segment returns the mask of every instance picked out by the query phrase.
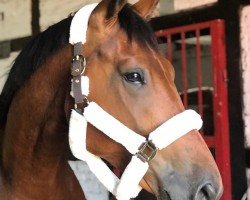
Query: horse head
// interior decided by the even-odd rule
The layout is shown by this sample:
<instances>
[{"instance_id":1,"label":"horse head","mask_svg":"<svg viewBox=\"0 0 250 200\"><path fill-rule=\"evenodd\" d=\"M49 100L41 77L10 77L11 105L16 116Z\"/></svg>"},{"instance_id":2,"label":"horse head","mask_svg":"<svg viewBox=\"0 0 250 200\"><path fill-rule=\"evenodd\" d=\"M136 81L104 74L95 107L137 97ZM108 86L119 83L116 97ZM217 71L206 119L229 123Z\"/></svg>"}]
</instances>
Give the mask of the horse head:
<instances>
[{"instance_id":1,"label":"horse head","mask_svg":"<svg viewBox=\"0 0 250 200\"><path fill-rule=\"evenodd\" d=\"M123 0L103 0L95 9L90 17L87 32L86 42L83 46L83 50L87 63L85 74L90 79L90 92L88 99L95 102L111 115L129 128L142 136L146 137L154 130L167 120L184 111L184 107L178 93L174 82L175 74L173 67L167 59L158 51L156 41L151 30L145 22L157 5L158 0L141 0L132 6ZM214 200L220 198L222 191L222 184L219 172L211 153L197 130L193 130L157 153L154 159L149 162L149 169L140 183L141 187L154 194L160 199L193 199L198 200L203 199ZM131 159L131 155L124 147L108 137L92 125L89 125L87 131L87 149L92 153L100 157L119 169L124 170ZM182 122L175 126L182 126Z\"/></svg>"}]
</instances>

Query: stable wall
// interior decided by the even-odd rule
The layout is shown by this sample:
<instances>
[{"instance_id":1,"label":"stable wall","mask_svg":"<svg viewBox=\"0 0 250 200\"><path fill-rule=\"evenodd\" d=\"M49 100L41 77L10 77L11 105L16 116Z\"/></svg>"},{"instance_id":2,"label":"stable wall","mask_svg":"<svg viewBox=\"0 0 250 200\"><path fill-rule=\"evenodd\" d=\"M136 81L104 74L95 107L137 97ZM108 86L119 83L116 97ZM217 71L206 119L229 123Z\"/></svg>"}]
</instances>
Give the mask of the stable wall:
<instances>
[{"instance_id":1,"label":"stable wall","mask_svg":"<svg viewBox=\"0 0 250 200\"><path fill-rule=\"evenodd\" d=\"M198 7L206 5L217 2L217 0L198 0L200 1L194 0L175 0L174 2L174 6L175 10L179 11L181 10L188 9L196 7Z\"/></svg>"},{"instance_id":2,"label":"stable wall","mask_svg":"<svg viewBox=\"0 0 250 200\"><path fill-rule=\"evenodd\" d=\"M212 3L216 3L218 1L216 0L160 0L160 14L162 15L174 13L179 12L185 10L191 9L203 6L206 6Z\"/></svg>"},{"instance_id":3,"label":"stable wall","mask_svg":"<svg viewBox=\"0 0 250 200\"><path fill-rule=\"evenodd\" d=\"M243 90L243 102L244 106L243 117L245 125L246 146L250 148L250 6L245 6L241 11L241 39L240 37L241 45L241 60L242 66Z\"/></svg>"},{"instance_id":4,"label":"stable wall","mask_svg":"<svg viewBox=\"0 0 250 200\"><path fill-rule=\"evenodd\" d=\"M4 0L0 0L0 41L2 41L14 39L29 36L32 34L31 23L32 18L31 13L31 0L10 0L12 1ZM100 0L62 0L60 1L56 0L50 1L52 0L40 0L40 22L41 30L45 30L49 26L65 18L72 12L79 10L83 6L87 4L96 2L100 2ZM128 2L133 3L137 2L137 0L131 0Z\"/></svg>"},{"instance_id":5,"label":"stable wall","mask_svg":"<svg viewBox=\"0 0 250 200\"><path fill-rule=\"evenodd\" d=\"M0 41L8 40L10 39L28 36L31 35L31 0L0 0Z\"/></svg>"},{"instance_id":6,"label":"stable wall","mask_svg":"<svg viewBox=\"0 0 250 200\"><path fill-rule=\"evenodd\" d=\"M76 0L64 0L58 1L44 0L40 0L40 12L41 14L40 18L40 22L41 30L45 30L48 26L52 25L61 20L68 17L69 14L73 12L78 10L85 5L88 4L96 2L100 2L97 0L80 0L82 1Z\"/></svg>"},{"instance_id":7,"label":"stable wall","mask_svg":"<svg viewBox=\"0 0 250 200\"><path fill-rule=\"evenodd\" d=\"M5 0L0 0L0 41L3 41L17 38L24 37L31 35L31 0L13 0L9 1ZM45 30L49 26L65 18L72 12L77 10L83 6L83 5L95 2L99 2L100 0L63 0L59 1L57 0L52 1L50 0L40 0L40 22L41 30ZM184 10L207 5L216 2L217 0L160 0L160 5L157 10L154 16L159 16L159 10L161 15L177 12ZM128 0L133 4L139 0Z\"/></svg>"},{"instance_id":8,"label":"stable wall","mask_svg":"<svg viewBox=\"0 0 250 200\"><path fill-rule=\"evenodd\" d=\"M12 64L14 60L18 54L20 52L12 52L9 57L4 59L0 59L0 94L1 94L3 87L8 77L9 72L12 66Z\"/></svg>"}]
</instances>

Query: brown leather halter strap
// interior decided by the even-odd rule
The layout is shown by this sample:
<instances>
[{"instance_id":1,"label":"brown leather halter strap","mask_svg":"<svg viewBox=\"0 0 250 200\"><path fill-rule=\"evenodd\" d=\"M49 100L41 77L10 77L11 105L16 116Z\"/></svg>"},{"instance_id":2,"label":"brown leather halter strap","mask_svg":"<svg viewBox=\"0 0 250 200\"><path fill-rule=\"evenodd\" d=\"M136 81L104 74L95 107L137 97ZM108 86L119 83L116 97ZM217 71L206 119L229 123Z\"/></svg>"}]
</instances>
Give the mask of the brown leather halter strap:
<instances>
[{"instance_id":1,"label":"brown leather halter strap","mask_svg":"<svg viewBox=\"0 0 250 200\"><path fill-rule=\"evenodd\" d=\"M72 62L71 75L73 76L72 81L72 90L74 95L75 105L75 109L78 113L82 114L83 113L83 109L88 105L88 101L86 96L82 94L82 86L81 81L82 81L81 77L84 73L86 66L86 61L83 55L83 50L82 43L80 42L75 44L74 43L73 50L74 56L72 60Z\"/></svg>"}]
</instances>

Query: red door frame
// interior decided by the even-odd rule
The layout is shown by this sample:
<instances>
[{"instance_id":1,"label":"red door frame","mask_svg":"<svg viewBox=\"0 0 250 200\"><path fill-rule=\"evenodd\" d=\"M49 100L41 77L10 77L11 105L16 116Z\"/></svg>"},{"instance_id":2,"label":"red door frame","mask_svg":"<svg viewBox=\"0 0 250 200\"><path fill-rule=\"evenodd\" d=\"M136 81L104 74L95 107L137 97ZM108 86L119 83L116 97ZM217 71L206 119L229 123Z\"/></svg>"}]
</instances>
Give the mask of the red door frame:
<instances>
[{"instance_id":1,"label":"red door frame","mask_svg":"<svg viewBox=\"0 0 250 200\"><path fill-rule=\"evenodd\" d=\"M200 33L202 29L210 29L211 41L212 69L213 73L213 88L214 132L214 136L203 136L208 146L215 149L215 155L217 164L223 180L224 189L223 200L232 200L231 183L230 149L229 132L228 105L227 80L225 34L225 22L222 20L215 20L207 22L161 30L156 32L157 37L166 37L168 48L168 53L167 58L171 61L173 56L172 51L172 35L177 34L181 34L181 43L182 73L184 74L182 83L183 87L184 101L184 105L188 107L187 94L187 84L186 80L187 74L186 48L185 39L185 33L192 31L194 31L197 39L196 46L196 61L197 73L200 74L202 69L200 57L201 53L200 42ZM202 116L202 105L203 101L202 94L202 76L197 75L198 91L198 110Z\"/></svg>"}]
</instances>

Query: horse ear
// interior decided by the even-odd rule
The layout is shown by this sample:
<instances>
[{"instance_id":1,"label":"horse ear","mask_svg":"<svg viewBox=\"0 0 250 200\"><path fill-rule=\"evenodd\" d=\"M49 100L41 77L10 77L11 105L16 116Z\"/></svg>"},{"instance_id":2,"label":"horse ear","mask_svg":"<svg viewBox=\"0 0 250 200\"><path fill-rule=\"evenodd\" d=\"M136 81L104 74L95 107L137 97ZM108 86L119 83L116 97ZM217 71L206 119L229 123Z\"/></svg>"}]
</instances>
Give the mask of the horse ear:
<instances>
[{"instance_id":1,"label":"horse ear","mask_svg":"<svg viewBox=\"0 0 250 200\"><path fill-rule=\"evenodd\" d=\"M108 20L115 17L116 18L117 18L119 13L125 5L128 2L125 0L106 0L108 3L107 7L106 20Z\"/></svg>"},{"instance_id":2,"label":"horse ear","mask_svg":"<svg viewBox=\"0 0 250 200\"><path fill-rule=\"evenodd\" d=\"M101 22L105 22L105 23L110 25L113 24L117 21L119 12L120 12L127 2L127 0L102 0L94 11L93 13L95 20L97 17L97 21Z\"/></svg>"},{"instance_id":3,"label":"horse ear","mask_svg":"<svg viewBox=\"0 0 250 200\"><path fill-rule=\"evenodd\" d=\"M139 0L137 3L132 6L137 13L142 17L147 19L148 17L149 19L155 9L157 5L159 2L159 0Z\"/></svg>"},{"instance_id":4,"label":"horse ear","mask_svg":"<svg viewBox=\"0 0 250 200\"><path fill-rule=\"evenodd\" d=\"M113 27L117 24L118 20L118 15L119 13L126 4L128 0L102 0L93 11L89 19L87 35L87 41L88 41L85 45L85 55L89 54L89 52L93 51L94 48L110 34L117 30L117 29Z\"/></svg>"}]
</instances>

